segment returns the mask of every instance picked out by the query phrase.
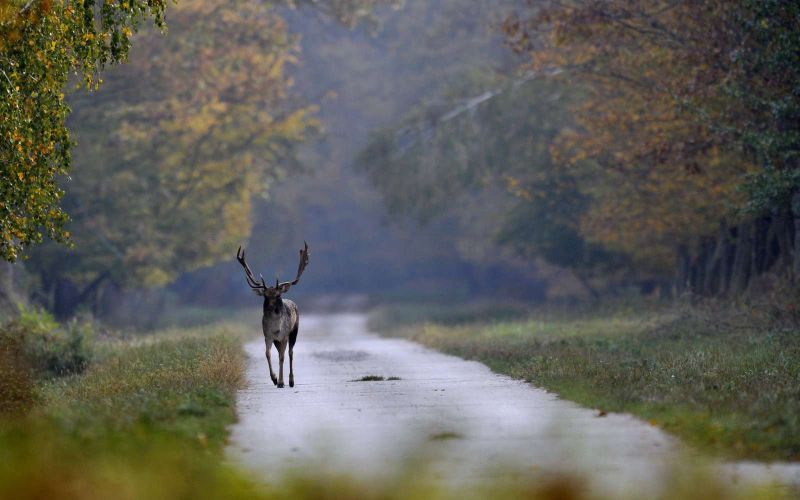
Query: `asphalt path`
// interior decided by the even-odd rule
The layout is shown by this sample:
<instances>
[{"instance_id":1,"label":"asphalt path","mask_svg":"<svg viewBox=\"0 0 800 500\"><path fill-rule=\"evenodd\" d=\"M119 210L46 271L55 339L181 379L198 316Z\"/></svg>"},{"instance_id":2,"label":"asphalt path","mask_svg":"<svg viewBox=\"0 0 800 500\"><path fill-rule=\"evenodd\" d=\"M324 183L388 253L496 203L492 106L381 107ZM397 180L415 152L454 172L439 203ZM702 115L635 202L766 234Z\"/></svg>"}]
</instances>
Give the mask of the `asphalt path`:
<instances>
[{"instance_id":1,"label":"asphalt path","mask_svg":"<svg viewBox=\"0 0 800 500\"><path fill-rule=\"evenodd\" d=\"M345 474L376 481L403 472L420 471L433 480L463 485L483 481L527 481L553 474L570 473L584 478L586 486L599 494L651 496L668 484L676 471L706 467L717 472L724 481L774 480L786 484L800 485L799 464L717 463L706 460L654 426L626 414L601 415L597 410L583 408L532 385L493 373L482 364L442 354L406 340L382 338L367 331L365 316L360 314L302 315L295 355L295 388L276 389L269 378L262 337L246 344L248 386L238 394L237 409L239 422L233 426L227 457L265 482L279 481L287 472ZM361 381L365 377L384 377L383 381ZM273 365L277 371L276 352L272 349ZM285 376L288 380L288 355Z\"/></svg>"}]
</instances>

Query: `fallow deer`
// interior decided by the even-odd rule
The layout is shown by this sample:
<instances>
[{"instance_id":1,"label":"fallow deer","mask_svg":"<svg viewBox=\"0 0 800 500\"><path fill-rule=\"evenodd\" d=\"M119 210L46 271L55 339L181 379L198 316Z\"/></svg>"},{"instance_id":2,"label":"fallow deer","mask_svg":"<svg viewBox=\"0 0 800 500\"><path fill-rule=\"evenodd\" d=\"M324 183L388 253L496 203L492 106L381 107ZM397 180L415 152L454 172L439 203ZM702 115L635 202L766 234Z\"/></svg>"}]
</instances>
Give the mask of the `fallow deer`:
<instances>
[{"instance_id":1,"label":"fallow deer","mask_svg":"<svg viewBox=\"0 0 800 500\"><path fill-rule=\"evenodd\" d=\"M300 260L295 280L283 282L277 280L274 287L267 286L262 275L259 275L260 281L256 280L251 270L245 260L245 253L240 246L237 255L237 260L245 270L247 283L256 294L264 297L262 327L266 345L266 356L272 381L279 389L284 387L283 369L285 353L288 345L290 367L289 380L289 386L294 388L293 363L293 348L296 342L299 325L299 315L297 306L293 301L281 299L282 294L286 293L292 286L297 284L309 260L309 247L304 241L304 248L300 250ZM271 361L271 348L273 344L277 348L279 359L279 376L275 376Z\"/></svg>"}]
</instances>

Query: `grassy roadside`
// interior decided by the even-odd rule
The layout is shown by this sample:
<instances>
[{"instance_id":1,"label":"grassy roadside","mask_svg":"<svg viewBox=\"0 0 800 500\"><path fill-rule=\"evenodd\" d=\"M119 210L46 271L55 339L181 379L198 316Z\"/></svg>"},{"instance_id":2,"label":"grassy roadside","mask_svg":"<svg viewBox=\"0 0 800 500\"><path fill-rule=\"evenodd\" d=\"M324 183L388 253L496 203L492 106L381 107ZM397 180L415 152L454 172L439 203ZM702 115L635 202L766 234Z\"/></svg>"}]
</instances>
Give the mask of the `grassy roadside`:
<instances>
[{"instance_id":1,"label":"grassy roadside","mask_svg":"<svg viewBox=\"0 0 800 500\"><path fill-rule=\"evenodd\" d=\"M539 483L511 489L488 484L467 496L430 483L413 467L399 469L393 478L375 483L360 477L331 476L312 469L289 471L284 481L271 486L256 484L222 460L228 425L235 421L235 392L244 382L244 356L240 343L254 332L238 322L191 328L174 327L144 336L91 342L89 326L58 325L46 316L30 315L22 321L0 327L0 402L15 398L17 404L0 406L0 480L0 498L19 499L194 499L343 499L482 498L484 493L493 498L597 498L582 490L579 478L555 476ZM21 334L24 350L8 340L20 340Z\"/></svg>"},{"instance_id":2,"label":"grassy roadside","mask_svg":"<svg viewBox=\"0 0 800 500\"><path fill-rule=\"evenodd\" d=\"M227 426L235 420L235 391L243 384L244 362L237 325L219 325L209 328L175 329L125 341L108 339L98 343L67 333L49 333L46 319L40 332L35 325L26 325L26 342L35 344L36 335L47 335L46 354L30 348L23 358L49 368L52 359L71 359L77 351L91 351L91 358L78 368L59 374L38 373L16 384L31 392L25 410L5 413L0 421L0 498L256 498L262 493L235 471L221 464ZM54 351L62 336L66 336L58 353ZM3 393L20 396L20 388Z\"/></svg>"},{"instance_id":3,"label":"grassy roadside","mask_svg":"<svg viewBox=\"0 0 800 500\"><path fill-rule=\"evenodd\" d=\"M572 312L561 310L535 310L525 319L482 321L483 315L456 314L466 320L457 322L426 321L419 311L407 314L401 309L383 309L373 314L372 326L385 333L407 336L426 345L465 358L481 361L497 372L523 379L581 404L605 411L628 412L650 421L702 449L727 457L773 460L800 460L800 333L794 328L751 324L722 313L651 305ZM439 310L433 318L449 317Z\"/></svg>"},{"instance_id":4,"label":"grassy roadside","mask_svg":"<svg viewBox=\"0 0 800 500\"><path fill-rule=\"evenodd\" d=\"M487 483L462 492L433 484L412 464L398 470L396 476L375 484L358 477L327 476L313 469L298 469L274 486L257 485L223 460L223 449L227 435L226 426L235 420L235 392L243 382L244 360L240 341L252 335L252 329L238 323L221 323L195 328L173 328L142 337L88 341L91 328L75 324L58 326L30 317L23 326L29 348L24 357L38 364L30 379L14 380L8 368L15 368L3 336L9 333L8 324L0 329L0 397L16 396L22 403L0 413L0 498L132 499L341 498L363 499L460 498L599 498L584 488L583 478L566 475L541 476L515 486ZM660 498L787 498L792 495L770 489L744 487L728 488L705 476L700 480L680 476ZM10 390L6 380L20 382Z\"/></svg>"}]
</instances>

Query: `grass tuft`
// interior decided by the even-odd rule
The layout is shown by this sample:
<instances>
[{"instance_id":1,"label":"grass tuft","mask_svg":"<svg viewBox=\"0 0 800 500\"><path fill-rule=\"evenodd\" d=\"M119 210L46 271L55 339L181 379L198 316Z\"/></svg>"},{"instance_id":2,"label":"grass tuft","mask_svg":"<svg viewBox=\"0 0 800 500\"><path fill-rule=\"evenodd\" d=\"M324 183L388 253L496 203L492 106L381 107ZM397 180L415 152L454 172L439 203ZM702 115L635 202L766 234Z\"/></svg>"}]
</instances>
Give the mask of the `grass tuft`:
<instances>
[{"instance_id":1,"label":"grass tuft","mask_svg":"<svg viewBox=\"0 0 800 500\"><path fill-rule=\"evenodd\" d=\"M386 379L382 376L374 375L366 375L358 379L351 380L351 382L368 382L383 381Z\"/></svg>"},{"instance_id":2,"label":"grass tuft","mask_svg":"<svg viewBox=\"0 0 800 500\"><path fill-rule=\"evenodd\" d=\"M399 377L395 376L385 377L377 375L366 375L358 379L351 380L350 382L369 382L392 381L396 381L403 380Z\"/></svg>"},{"instance_id":3,"label":"grass tuft","mask_svg":"<svg viewBox=\"0 0 800 500\"><path fill-rule=\"evenodd\" d=\"M462 439L465 437L461 434L456 432L450 431L446 431L438 433L429 436L429 440L434 441L441 441L458 439Z\"/></svg>"}]
</instances>

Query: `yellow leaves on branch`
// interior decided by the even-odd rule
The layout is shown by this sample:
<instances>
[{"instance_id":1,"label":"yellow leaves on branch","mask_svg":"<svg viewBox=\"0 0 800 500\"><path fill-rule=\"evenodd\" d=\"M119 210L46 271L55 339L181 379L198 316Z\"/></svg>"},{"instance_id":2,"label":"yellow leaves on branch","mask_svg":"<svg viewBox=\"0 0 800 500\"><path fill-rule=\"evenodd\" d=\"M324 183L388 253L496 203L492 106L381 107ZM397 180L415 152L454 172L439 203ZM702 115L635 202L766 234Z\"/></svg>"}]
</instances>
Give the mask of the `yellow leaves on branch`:
<instances>
[{"instance_id":1,"label":"yellow leaves on branch","mask_svg":"<svg viewBox=\"0 0 800 500\"><path fill-rule=\"evenodd\" d=\"M721 220L737 218L734 208L744 203L737 189L745 174L755 169L736 151L727 150L719 132L708 125L713 116L704 118L693 110L701 104L708 114L725 107L724 93L718 91L721 67L712 64L714 44L725 43L724 22L725 1L717 0L705 6L686 1L668 7L661 0L649 0L634 3L615 0L608 2L589 2L570 7L559 5L540 7L530 20L511 23L506 27L512 42L529 53L532 69L557 73L562 82L575 86L583 97L572 109L578 127L563 130L551 149L553 160L581 172L582 188L591 198L591 204L579 226L587 239L653 262L671 263L671 253L677 244L715 230ZM538 45L527 45L535 32Z\"/></svg>"},{"instance_id":2,"label":"yellow leaves on branch","mask_svg":"<svg viewBox=\"0 0 800 500\"><path fill-rule=\"evenodd\" d=\"M533 197L530 190L524 185L522 181L515 177L510 175L504 175L503 178L505 182L505 186L507 191L513 195L519 198L523 199L527 201L532 201Z\"/></svg>"},{"instance_id":3,"label":"yellow leaves on branch","mask_svg":"<svg viewBox=\"0 0 800 500\"><path fill-rule=\"evenodd\" d=\"M180 2L170 15L170 33L166 37L154 30L140 32L128 63L109 72L104 87L110 100L105 109L76 106L76 138L93 138L96 130L107 130L114 140L79 144L77 151L83 159L71 188L83 206L98 207L73 226L82 249L78 253L93 265L115 269L115 260L123 258L131 273L114 278L138 285L164 284L181 272L209 265L226 256L229 247L247 237L252 199L263 194L272 181L284 174L293 145L315 126L314 109L294 106L286 100L291 82L284 70L296 47L283 26L264 3L243 1L199 0L195 2Z\"/></svg>"}]
</instances>

